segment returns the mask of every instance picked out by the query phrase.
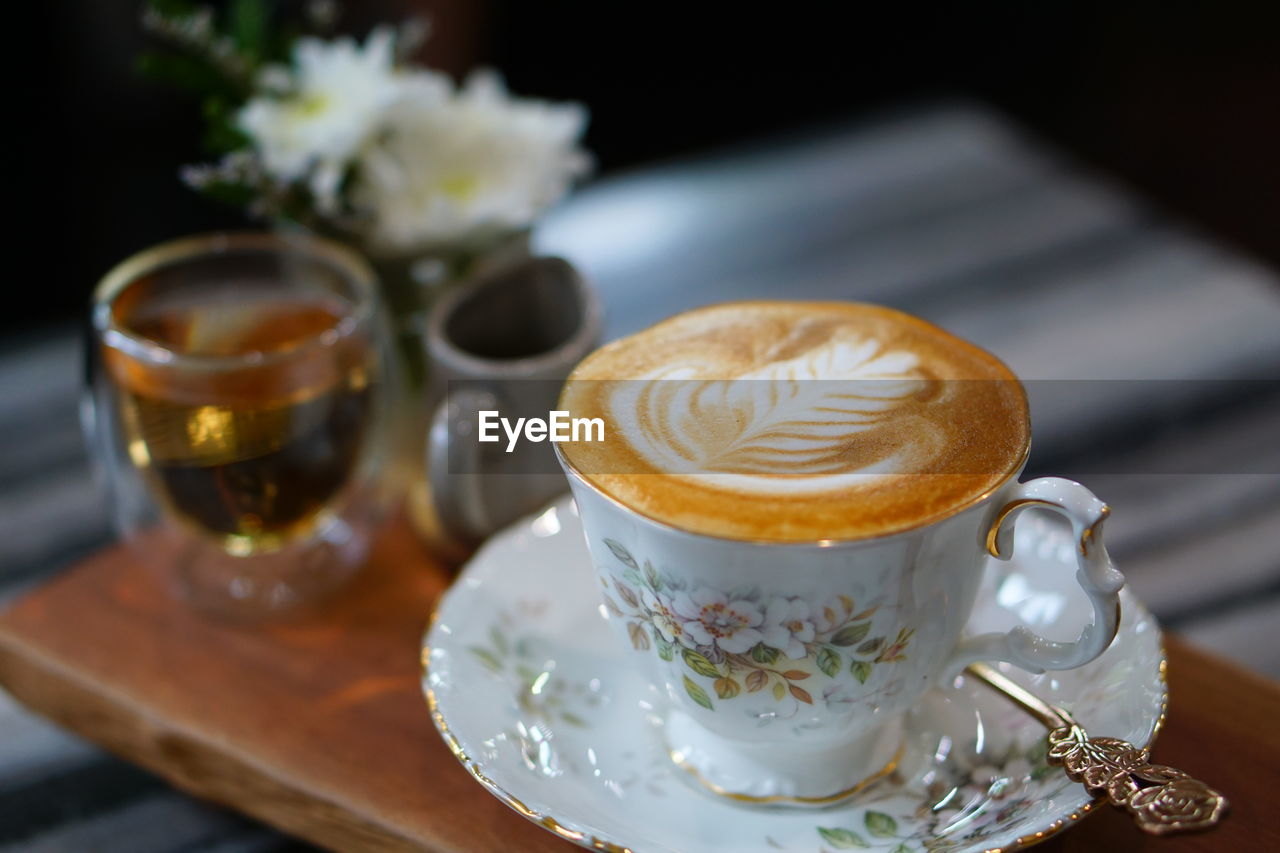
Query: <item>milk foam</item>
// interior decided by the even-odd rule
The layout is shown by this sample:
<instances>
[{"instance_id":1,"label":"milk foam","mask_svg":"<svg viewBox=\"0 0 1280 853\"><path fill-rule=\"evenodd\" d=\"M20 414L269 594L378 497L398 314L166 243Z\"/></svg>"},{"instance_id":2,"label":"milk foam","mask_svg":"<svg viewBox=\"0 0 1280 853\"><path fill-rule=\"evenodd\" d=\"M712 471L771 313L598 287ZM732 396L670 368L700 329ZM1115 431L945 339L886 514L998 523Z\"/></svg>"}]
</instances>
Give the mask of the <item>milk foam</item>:
<instances>
[{"instance_id":1,"label":"milk foam","mask_svg":"<svg viewBox=\"0 0 1280 853\"><path fill-rule=\"evenodd\" d=\"M567 383L561 404L575 416L604 416L610 440L598 446L563 445L566 458L588 481L644 514L701 532L782 540L856 537L903 529L953 509L1007 477L1024 457L1028 437L1025 398L1011 373L993 357L916 318L876 306L839 303L755 302L715 306L681 315L603 349L584 360Z\"/></svg>"}]
</instances>

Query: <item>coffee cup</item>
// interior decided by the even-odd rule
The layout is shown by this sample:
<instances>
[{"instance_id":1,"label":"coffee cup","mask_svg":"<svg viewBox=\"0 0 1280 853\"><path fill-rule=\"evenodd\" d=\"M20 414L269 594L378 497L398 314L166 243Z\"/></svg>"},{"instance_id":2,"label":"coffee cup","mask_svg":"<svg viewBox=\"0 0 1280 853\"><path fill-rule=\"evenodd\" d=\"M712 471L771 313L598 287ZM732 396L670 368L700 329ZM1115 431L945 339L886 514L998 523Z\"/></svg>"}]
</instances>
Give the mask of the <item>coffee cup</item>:
<instances>
[{"instance_id":1,"label":"coffee cup","mask_svg":"<svg viewBox=\"0 0 1280 853\"><path fill-rule=\"evenodd\" d=\"M1031 441L1025 393L1015 376L993 356L919 319L883 307L843 303L751 302L699 308L596 351L569 376L558 407L604 420L608 440L556 445L583 522L607 618L654 688L669 756L696 784L745 804L821 807L850 796L893 771L902 754L904 715L925 693L974 661L1006 661L1031 672L1076 668L1100 656L1117 633L1122 576L1112 565L1101 537L1108 508L1078 482L1048 477L1019 482ZM1033 506L1063 515L1074 529L1080 586L1092 605L1092 619L1071 642L1047 639L1024 627L969 637L965 631L988 557L1009 559L1018 514Z\"/></svg>"}]
</instances>

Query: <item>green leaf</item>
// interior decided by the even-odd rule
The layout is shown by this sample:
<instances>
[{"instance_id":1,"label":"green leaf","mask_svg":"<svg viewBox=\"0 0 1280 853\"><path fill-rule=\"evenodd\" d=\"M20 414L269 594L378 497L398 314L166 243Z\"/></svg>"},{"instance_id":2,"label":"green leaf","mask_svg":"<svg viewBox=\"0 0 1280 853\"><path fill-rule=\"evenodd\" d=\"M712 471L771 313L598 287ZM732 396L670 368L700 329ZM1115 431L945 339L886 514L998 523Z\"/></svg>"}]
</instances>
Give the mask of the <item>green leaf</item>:
<instances>
[{"instance_id":1,"label":"green leaf","mask_svg":"<svg viewBox=\"0 0 1280 853\"><path fill-rule=\"evenodd\" d=\"M146 5L158 12L169 17L183 17L192 15L199 9L198 5L188 0L148 0Z\"/></svg>"},{"instance_id":2,"label":"green leaf","mask_svg":"<svg viewBox=\"0 0 1280 853\"><path fill-rule=\"evenodd\" d=\"M610 550L619 561L630 568L635 569L639 568L635 559L625 547L616 541L607 538L603 540Z\"/></svg>"},{"instance_id":3,"label":"green leaf","mask_svg":"<svg viewBox=\"0 0 1280 853\"><path fill-rule=\"evenodd\" d=\"M898 843L889 853L915 853L914 849L905 843Z\"/></svg>"},{"instance_id":4,"label":"green leaf","mask_svg":"<svg viewBox=\"0 0 1280 853\"><path fill-rule=\"evenodd\" d=\"M264 51L266 41L267 13L261 0L232 0L228 13L228 33L241 53L251 59L260 58Z\"/></svg>"},{"instance_id":5,"label":"green leaf","mask_svg":"<svg viewBox=\"0 0 1280 853\"><path fill-rule=\"evenodd\" d=\"M736 696L740 693L740 686L734 679L726 677L716 679L714 683L714 688L717 695L720 699L730 699Z\"/></svg>"},{"instance_id":6,"label":"green leaf","mask_svg":"<svg viewBox=\"0 0 1280 853\"><path fill-rule=\"evenodd\" d=\"M497 625L491 627L490 632L490 638L495 648L500 655L505 655L509 652L509 647L505 636Z\"/></svg>"},{"instance_id":7,"label":"green leaf","mask_svg":"<svg viewBox=\"0 0 1280 853\"><path fill-rule=\"evenodd\" d=\"M660 658L666 661L672 661L674 657L675 644L666 640L655 626L652 631L656 648Z\"/></svg>"},{"instance_id":8,"label":"green leaf","mask_svg":"<svg viewBox=\"0 0 1280 853\"><path fill-rule=\"evenodd\" d=\"M640 602L638 597L630 587L625 584L619 582L615 582L615 586L616 590L622 599L630 606L636 609L640 609Z\"/></svg>"},{"instance_id":9,"label":"green leaf","mask_svg":"<svg viewBox=\"0 0 1280 853\"><path fill-rule=\"evenodd\" d=\"M768 646L763 643L759 643L751 649L751 655L752 659L761 664L770 665L774 664L782 653L777 649Z\"/></svg>"},{"instance_id":10,"label":"green leaf","mask_svg":"<svg viewBox=\"0 0 1280 853\"><path fill-rule=\"evenodd\" d=\"M628 631L630 640L634 649L638 651L647 650L650 646L649 634L644 630L643 624L638 622L632 622L628 624Z\"/></svg>"},{"instance_id":11,"label":"green leaf","mask_svg":"<svg viewBox=\"0 0 1280 853\"><path fill-rule=\"evenodd\" d=\"M698 685L691 680L688 676L683 676L683 683L687 693L693 701L709 710L714 710L711 700L705 691Z\"/></svg>"},{"instance_id":12,"label":"green leaf","mask_svg":"<svg viewBox=\"0 0 1280 853\"><path fill-rule=\"evenodd\" d=\"M487 649L477 646L473 646L468 650L487 668L494 672L500 672L503 667L502 660Z\"/></svg>"},{"instance_id":13,"label":"green leaf","mask_svg":"<svg viewBox=\"0 0 1280 853\"><path fill-rule=\"evenodd\" d=\"M786 694L786 689L783 681L779 681L774 684L772 691L775 700L780 701L783 699Z\"/></svg>"},{"instance_id":14,"label":"green leaf","mask_svg":"<svg viewBox=\"0 0 1280 853\"><path fill-rule=\"evenodd\" d=\"M847 626L838 631L831 640L832 644L843 647L853 645L863 640L869 632L870 628L870 622L865 622Z\"/></svg>"},{"instance_id":15,"label":"green leaf","mask_svg":"<svg viewBox=\"0 0 1280 853\"><path fill-rule=\"evenodd\" d=\"M647 559L644 565L644 575L650 587L656 592L662 589L662 581L660 576Z\"/></svg>"},{"instance_id":16,"label":"green leaf","mask_svg":"<svg viewBox=\"0 0 1280 853\"><path fill-rule=\"evenodd\" d=\"M199 193L216 201L236 207L243 207L254 201L257 197L257 191L248 185L225 182L216 182L203 185Z\"/></svg>"},{"instance_id":17,"label":"green leaf","mask_svg":"<svg viewBox=\"0 0 1280 853\"><path fill-rule=\"evenodd\" d=\"M858 661L854 660L851 665L851 672L860 683L865 684L871 674L873 667L872 663L865 661Z\"/></svg>"},{"instance_id":18,"label":"green leaf","mask_svg":"<svg viewBox=\"0 0 1280 853\"><path fill-rule=\"evenodd\" d=\"M857 648L857 653L862 654L869 654L878 650L886 639L882 636L868 640Z\"/></svg>"},{"instance_id":19,"label":"green leaf","mask_svg":"<svg viewBox=\"0 0 1280 853\"><path fill-rule=\"evenodd\" d=\"M835 678L842 665L842 659L838 652L824 646L819 652L816 659L816 664L820 670L830 677Z\"/></svg>"},{"instance_id":20,"label":"green leaf","mask_svg":"<svg viewBox=\"0 0 1280 853\"><path fill-rule=\"evenodd\" d=\"M718 678L721 674L717 667L709 660L704 656L695 651L685 648L682 653L685 662L690 668L699 674L711 678Z\"/></svg>"},{"instance_id":21,"label":"green leaf","mask_svg":"<svg viewBox=\"0 0 1280 853\"><path fill-rule=\"evenodd\" d=\"M864 823L869 833L878 838L888 838L895 837L898 829L896 821L889 815L875 811L869 811L865 814Z\"/></svg>"},{"instance_id":22,"label":"green leaf","mask_svg":"<svg viewBox=\"0 0 1280 853\"><path fill-rule=\"evenodd\" d=\"M233 84L217 69L201 58L182 54L148 52L139 56L135 63L136 72L147 78L197 94L220 93L230 94L235 91Z\"/></svg>"},{"instance_id":23,"label":"green leaf","mask_svg":"<svg viewBox=\"0 0 1280 853\"><path fill-rule=\"evenodd\" d=\"M836 849L866 848L870 846L862 837L848 829L818 827L817 831L824 841Z\"/></svg>"}]
</instances>

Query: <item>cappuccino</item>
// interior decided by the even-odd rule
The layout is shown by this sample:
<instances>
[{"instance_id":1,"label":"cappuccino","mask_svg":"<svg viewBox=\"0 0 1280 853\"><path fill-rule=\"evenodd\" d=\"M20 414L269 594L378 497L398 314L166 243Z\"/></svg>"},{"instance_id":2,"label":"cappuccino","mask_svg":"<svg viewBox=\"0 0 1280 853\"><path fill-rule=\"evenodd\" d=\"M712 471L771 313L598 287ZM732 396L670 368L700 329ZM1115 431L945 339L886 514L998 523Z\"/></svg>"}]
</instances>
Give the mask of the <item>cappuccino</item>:
<instances>
[{"instance_id":1,"label":"cappuccino","mask_svg":"<svg viewBox=\"0 0 1280 853\"><path fill-rule=\"evenodd\" d=\"M608 426L605 442L559 444L566 463L595 488L642 515L688 531L726 538L786 542L856 539L896 533L936 521L975 503L1019 469L1028 450L1030 425L1025 394L1013 373L993 356L924 321L891 309L866 304L758 301L718 305L687 312L596 351L574 369L558 405L576 418L601 418Z\"/></svg>"}]
</instances>

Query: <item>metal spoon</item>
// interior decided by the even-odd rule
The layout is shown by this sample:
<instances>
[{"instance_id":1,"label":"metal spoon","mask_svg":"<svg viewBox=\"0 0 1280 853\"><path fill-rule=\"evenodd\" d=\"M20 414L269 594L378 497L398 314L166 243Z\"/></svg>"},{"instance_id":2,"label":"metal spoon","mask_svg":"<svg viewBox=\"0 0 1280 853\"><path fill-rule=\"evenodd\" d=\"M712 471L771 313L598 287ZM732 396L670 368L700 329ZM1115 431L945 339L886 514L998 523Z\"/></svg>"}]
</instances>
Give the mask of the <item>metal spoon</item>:
<instances>
[{"instance_id":1,"label":"metal spoon","mask_svg":"<svg viewBox=\"0 0 1280 853\"><path fill-rule=\"evenodd\" d=\"M1149 750L1118 739L1090 736L1068 711L1040 698L986 664L976 663L965 668L967 673L1016 704L1049 729L1048 762L1063 767L1070 778L1083 784L1092 792L1105 795L1110 803L1129 812L1141 830L1156 835L1210 829L1224 817L1230 805L1221 794L1176 768L1149 763Z\"/></svg>"}]
</instances>

